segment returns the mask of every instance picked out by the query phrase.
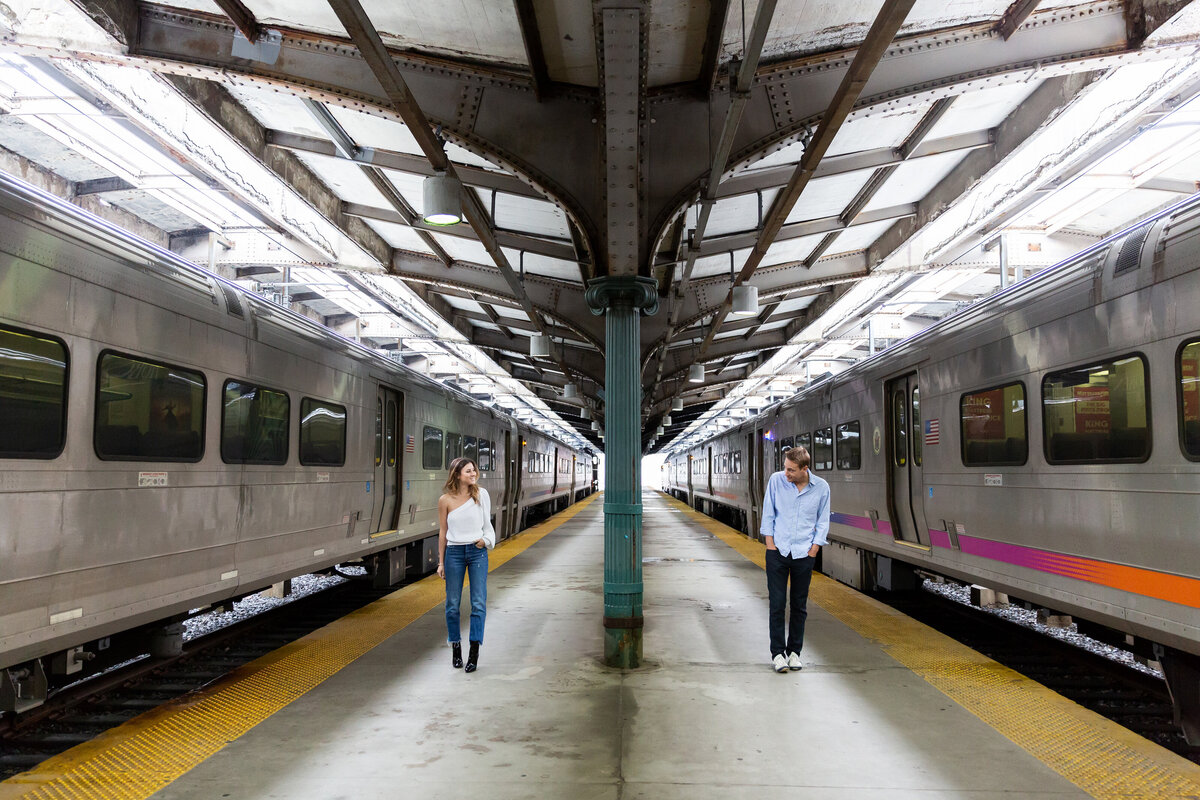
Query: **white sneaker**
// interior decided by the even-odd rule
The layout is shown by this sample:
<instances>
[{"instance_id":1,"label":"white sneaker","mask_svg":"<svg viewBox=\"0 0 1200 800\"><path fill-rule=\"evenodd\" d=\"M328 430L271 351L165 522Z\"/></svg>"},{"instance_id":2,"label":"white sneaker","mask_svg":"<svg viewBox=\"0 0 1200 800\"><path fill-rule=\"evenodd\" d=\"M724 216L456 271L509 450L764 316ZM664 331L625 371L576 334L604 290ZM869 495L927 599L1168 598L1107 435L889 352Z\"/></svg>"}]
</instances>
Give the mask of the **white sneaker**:
<instances>
[{"instance_id":1,"label":"white sneaker","mask_svg":"<svg viewBox=\"0 0 1200 800\"><path fill-rule=\"evenodd\" d=\"M788 653L787 658L787 668L791 670L801 670L803 667L803 663L797 653Z\"/></svg>"},{"instance_id":2,"label":"white sneaker","mask_svg":"<svg viewBox=\"0 0 1200 800\"><path fill-rule=\"evenodd\" d=\"M783 673L788 671L788 661L783 654L779 654L773 657L773 664L774 670L778 673Z\"/></svg>"}]
</instances>

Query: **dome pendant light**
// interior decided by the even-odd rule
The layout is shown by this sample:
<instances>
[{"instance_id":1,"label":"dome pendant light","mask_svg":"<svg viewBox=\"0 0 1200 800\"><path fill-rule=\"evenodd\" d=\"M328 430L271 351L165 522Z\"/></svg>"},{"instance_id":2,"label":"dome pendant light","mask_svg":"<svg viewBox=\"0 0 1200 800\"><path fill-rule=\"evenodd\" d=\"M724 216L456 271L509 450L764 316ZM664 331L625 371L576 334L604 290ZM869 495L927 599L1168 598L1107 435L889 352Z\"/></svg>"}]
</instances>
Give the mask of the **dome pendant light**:
<instances>
[{"instance_id":1,"label":"dome pendant light","mask_svg":"<svg viewBox=\"0 0 1200 800\"><path fill-rule=\"evenodd\" d=\"M543 334L534 334L530 340L530 348L529 353L531 357L540 358L546 358L550 356L550 336Z\"/></svg>"},{"instance_id":2,"label":"dome pendant light","mask_svg":"<svg viewBox=\"0 0 1200 800\"><path fill-rule=\"evenodd\" d=\"M732 307L731 314L740 316L757 315L759 311L758 302L758 292L757 287L746 284L733 287Z\"/></svg>"},{"instance_id":3,"label":"dome pendant light","mask_svg":"<svg viewBox=\"0 0 1200 800\"><path fill-rule=\"evenodd\" d=\"M689 367L687 380L691 383L703 383L705 378L705 373L703 365L696 363Z\"/></svg>"},{"instance_id":4,"label":"dome pendant light","mask_svg":"<svg viewBox=\"0 0 1200 800\"><path fill-rule=\"evenodd\" d=\"M424 179L423 186L423 199L424 211L422 219L427 224L437 226L446 226L458 224L462 221L461 200L461 184L456 178L449 176L444 172L438 172Z\"/></svg>"}]
</instances>

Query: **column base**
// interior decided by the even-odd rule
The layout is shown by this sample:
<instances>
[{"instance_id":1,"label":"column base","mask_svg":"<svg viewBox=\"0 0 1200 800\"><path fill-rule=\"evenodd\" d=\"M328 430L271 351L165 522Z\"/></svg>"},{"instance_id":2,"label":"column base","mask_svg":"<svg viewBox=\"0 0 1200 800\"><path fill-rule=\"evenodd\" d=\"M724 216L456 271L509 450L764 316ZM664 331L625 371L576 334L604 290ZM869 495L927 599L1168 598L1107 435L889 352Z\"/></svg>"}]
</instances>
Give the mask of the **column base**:
<instances>
[{"instance_id":1,"label":"column base","mask_svg":"<svg viewBox=\"0 0 1200 800\"><path fill-rule=\"evenodd\" d=\"M632 669L640 666L642 658L642 627L634 628L605 628L605 650L604 661L606 666L622 669Z\"/></svg>"}]
</instances>

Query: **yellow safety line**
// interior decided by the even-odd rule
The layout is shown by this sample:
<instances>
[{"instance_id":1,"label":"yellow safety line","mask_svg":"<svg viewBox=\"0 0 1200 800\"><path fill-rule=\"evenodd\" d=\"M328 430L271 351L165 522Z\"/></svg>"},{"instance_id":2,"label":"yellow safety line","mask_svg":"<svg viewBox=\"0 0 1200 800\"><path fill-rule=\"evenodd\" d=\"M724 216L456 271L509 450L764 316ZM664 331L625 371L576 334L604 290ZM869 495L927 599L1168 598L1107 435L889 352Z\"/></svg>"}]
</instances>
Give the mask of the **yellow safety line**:
<instances>
[{"instance_id":1,"label":"yellow safety line","mask_svg":"<svg viewBox=\"0 0 1200 800\"><path fill-rule=\"evenodd\" d=\"M1139 798L1200 798L1200 767L889 607L838 582L818 574L813 577L810 599L956 702L1093 797L1108 800ZM686 512L692 520L760 567L765 567L764 545L694 510L669 495L663 497Z\"/></svg>"},{"instance_id":2,"label":"yellow safety line","mask_svg":"<svg viewBox=\"0 0 1200 800\"><path fill-rule=\"evenodd\" d=\"M50 759L38 767L0 783L0 799L138 800L149 797L242 735L312 689L444 601L444 583L434 575L395 592L237 670L213 686L142 715L94 739ZM595 502L597 494L502 543L489 556L490 571L497 569Z\"/></svg>"}]
</instances>

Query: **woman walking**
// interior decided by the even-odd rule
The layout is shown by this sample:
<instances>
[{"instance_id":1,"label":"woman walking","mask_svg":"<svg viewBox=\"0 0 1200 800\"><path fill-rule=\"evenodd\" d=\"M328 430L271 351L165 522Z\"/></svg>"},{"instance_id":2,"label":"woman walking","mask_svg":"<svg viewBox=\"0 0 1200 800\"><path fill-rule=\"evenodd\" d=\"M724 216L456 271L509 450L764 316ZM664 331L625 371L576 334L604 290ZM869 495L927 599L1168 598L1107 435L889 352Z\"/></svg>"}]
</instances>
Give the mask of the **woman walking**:
<instances>
[{"instance_id":1,"label":"woman walking","mask_svg":"<svg viewBox=\"0 0 1200 800\"><path fill-rule=\"evenodd\" d=\"M449 643L452 649L452 663L455 668L463 667L461 644L461 623L460 608L464 577L469 576L471 609L469 632L470 650L464 671L473 672L477 668L479 648L483 639L486 610L486 584L488 568L488 550L494 548L496 536L491 520L491 503L487 490L478 486L479 472L474 460L461 457L451 461L448 478L438 504L440 522L438 575L446 581L445 612Z\"/></svg>"}]
</instances>

